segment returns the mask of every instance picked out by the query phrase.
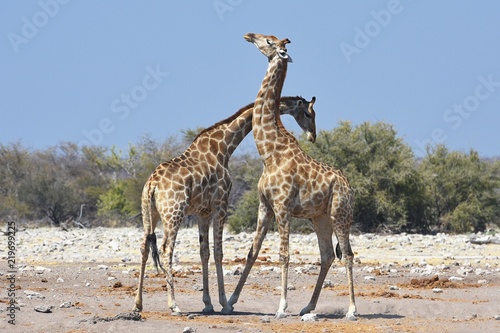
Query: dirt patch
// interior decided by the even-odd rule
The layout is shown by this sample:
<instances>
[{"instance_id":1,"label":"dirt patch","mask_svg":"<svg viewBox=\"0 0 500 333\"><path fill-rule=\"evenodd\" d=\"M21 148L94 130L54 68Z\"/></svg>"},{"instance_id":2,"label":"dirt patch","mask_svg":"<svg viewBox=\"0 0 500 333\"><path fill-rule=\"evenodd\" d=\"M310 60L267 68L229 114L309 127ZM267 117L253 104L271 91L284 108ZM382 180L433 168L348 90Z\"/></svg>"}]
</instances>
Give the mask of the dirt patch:
<instances>
[{"instance_id":1,"label":"dirt patch","mask_svg":"<svg viewBox=\"0 0 500 333\"><path fill-rule=\"evenodd\" d=\"M37 245L37 240L48 236L29 237L20 243L38 246L37 256L30 257L30 248L18 247L21 265L16 278L16 326L8 325L5 319L0 324L0 331L7 329L11 332L93 332L116 331L143 332L182 332L185 327L190 327L198 333L205 332L221 333L230 332L256 333L269 332L455 332L500 331L500 307L500 248L495 245L472 245L462 242L463 238L449 239L442 236L433 238L401 236L393 239L376 236L354 239L353 243L360 258L354 266L355 289L359 320L351 322L344 318L348 305L347 281L343 265L336 260L325 279L331 281L323 288L315 311L317 321L303 322L298 314L308 304L319 272L317 247L312 236L291 236L293 258L289 269L288 318L274 319L279 302L281 280L277 252L278 236L274 236L263 248L265 252L252 270L232 315L221 315L214 265L210 263L209 286L215 313L211 315L202 314L202 278L196 229L179 235L176 250L180 254L176 260L175 291L177 303L183 312L182 316L173 316L167 308L167 290L163 273L157 274L153 266L147 267L143 299L144 311L140 313L140 320L130 313L133 308L140 264L139 244L141 231L127 230L95 230L87 237L81 230L74 234L86 241L76 241L70 246L61 246L60 254L53 251L51 245ZM225 268L229 273L224 276L226 295L229 299L239 279L239 275L233 275L234 266L244 266L247 249L242 247L252 237L232 236L234 241L225 241ZM6 309L9 299L6 293L7 279L0 279L2 309ZM65 241L73 236L67 233L60 233L51 229L46 232L53 239L59 237ZM38 306L51 307L52 313L40 313L33 310ZM100 249L116 238L115 250ZM413 242L400 252L394 251L407 240ZM442 250L442 259L426 257L427 253L434 255ZM0 272L5 273L6 268L0 265ZM405 253L405 257L394 257L400 253ZM0 314L6 318L7 312L3 310Z\"/></svg>"}]
</instances>

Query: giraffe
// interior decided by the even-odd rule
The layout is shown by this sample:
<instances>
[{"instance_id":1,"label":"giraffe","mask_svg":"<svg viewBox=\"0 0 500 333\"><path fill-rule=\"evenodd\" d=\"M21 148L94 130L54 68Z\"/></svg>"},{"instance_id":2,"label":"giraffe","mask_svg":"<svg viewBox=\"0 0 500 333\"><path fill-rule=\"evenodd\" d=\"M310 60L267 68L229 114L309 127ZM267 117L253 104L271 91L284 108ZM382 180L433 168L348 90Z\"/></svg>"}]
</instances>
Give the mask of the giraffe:
<instances>
[{"instance_id":1,"label":"giraffe","mask_svg":"<svg viewBox=\"0 0 500 333\"><path fill-rule=\"evenodd\" d=\"M354 197L353 190L341 172L308 156L299 146L296 139L285 129L277 113L279 100L286 75L288 62L291 60L287 53L286 44L291 42L287 39L280 40L273 36L249 33L244 36L247 41L253 43L268 59L268 68L254 104L253 125L253 133L256 145L264 164L264 170L258 184L259 198L259 206L257 228L253 243L248 255L246 264L238 283L229 301L230 308L236 303L253 264L256 260L271 219L275 217L280 237L280 247L279 254L281 269L281 296L276 318L286 318L289 256L289 221L292 216L310 220L317 235L321 261L321 268L313 294L307 306L301 310L301 316L315 309L325 277L335 257L332 238L334 232L339 242L337 254L340 259L343 252L345 262L349 287L349 307L346 315L348 319L355 320L356 308L355 302L352 270L353 262L353 254L349 240L350 226L352 222Z\"/></svg>"},{"instance_id":2,"label":"giraffe","mask_svg":"<svg viewBox=\"0 0 500 333\"><path fill-rule=\"evenodd\" d=\"M142 209L144 236L141 246L142 259L139 283L136 295L134 311L142 311L142 296L144 273L150 250L156 267L160 266L165 271L168 291L168 306L175 316L181 312L175 301L172 271L172 260L175 242L179 227L185 215L197 215L201 217L198 224L200 237L200 253L203 275L203 301L206 305L202 312L209 313L214 312L209 293L208 279L209 242L208 237L210 220L213 220L214 258L218 280L219 302L223 306L222 313L228 313L233 310L228 306L224 289L222 262L222 234L227 212L228 200L231 184L228 169L228 162L231 155L243 139L252 129L253 103L241 109L232 116L200 132L191 145L179 156L158 166L145 184L142 195ZM280 104L280 113L292 115L302 129L306 132L309 141L314 142L316 137L314 99L310 102L298 97L284 97ZM164 235L161 249L166 265L166 270L161 264L156 242L155 228L160 218L163 224Z\"/></svg>"}]
</instances>

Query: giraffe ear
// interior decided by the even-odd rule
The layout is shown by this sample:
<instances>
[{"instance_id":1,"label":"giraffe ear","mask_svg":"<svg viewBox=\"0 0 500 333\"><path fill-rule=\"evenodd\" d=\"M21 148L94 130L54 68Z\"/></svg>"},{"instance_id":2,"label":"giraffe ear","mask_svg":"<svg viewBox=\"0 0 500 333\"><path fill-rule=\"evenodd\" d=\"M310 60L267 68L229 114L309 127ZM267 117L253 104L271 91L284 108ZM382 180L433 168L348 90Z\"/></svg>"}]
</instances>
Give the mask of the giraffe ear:
<instances>
[{"instance_id":1,"label":"giraffe ear","mask_svg":"<svg viewBox=\"0 0 500 333\"><path fill-rule=\"evenodd\" d=\"M283 59L288 59L288 62L292 62L292 59L291 58L286 51L286 49L278 49L278 53L277 51L279 57Z\"/></svg>"},{"instance_id":2,"label":"giraffe ear","mask_svg":"<svg viewBox=\"0 0 500 333\"><path fill-rule=\"evenodd\" d=\"M291 43L291 41L287 38L286 38L281 41L285 44Z\"/></svg>"}]
</instances>

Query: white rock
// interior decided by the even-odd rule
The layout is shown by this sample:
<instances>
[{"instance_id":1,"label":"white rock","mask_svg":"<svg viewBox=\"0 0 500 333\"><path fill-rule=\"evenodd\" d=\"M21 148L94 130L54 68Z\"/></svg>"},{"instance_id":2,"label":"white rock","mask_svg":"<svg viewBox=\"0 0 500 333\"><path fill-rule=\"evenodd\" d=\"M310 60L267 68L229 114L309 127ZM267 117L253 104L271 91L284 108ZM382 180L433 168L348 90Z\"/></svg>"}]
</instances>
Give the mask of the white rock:
<instances>
[{"instance_id":1,"label":"white rock","mask_svg":"<svg viewBox=\"0 0 500 333\"><path fill-rule=\"evenodd\" d=\"M43 299L46 297L44 296L38 292L33 291L29 290L24 290L24 293L28 299Z\"/></svg>"},{"instance_id":2,"label":"white rock","mask_svg":"<svg viewBox=\"0 0 500 333\"><path fill-rule=\"evenodd\" d=\"M367 280L371 281L375 281L375 277L371 276L365 276L364 279Z\"/></svg>"},{"instance_id":3,"label":"white rock","mask_svg":"<svg viewBox=\"0 0 500 333\"><path fill-rule=\"evenodd\" d=\"M441 293L444 291L440 288L434 288L432 289L433 293Z\"/></svg>"},{"instance_id":4,"label":"white rock","mask_svg":"<svg viewBox=\"0 0 500 333\"><path fill-rule=\"evenodd\" d=\"M487 284L488 283L487 280L481 279L483 280L478 280L478 282L476 283L481 284Z\"/></svg>"},{"instance_id":5,"label":"white rock","mask_svg":"<svg viewBox=\"0 0 500 333\"><path fill-rule=\"evenodd\" d=\"M264 316L260 318L260 321L263 323L270 323L271 320L270 319L268 316Z\"/></svg>"},{"instance_id":6,"label":"white rock","mask_svg":"<svg viewBox=\"0 0 500 333\"><path fill-rule=\"evenodd\" d=\"M36 268L35 266L35 270L37 274L42 274L46 271L49 272L52 270L41 266L37 266Z\"/></svg>"},{"instance_id":7,"label":"white rock","mask_svg":"<svg viewBox=\"0 0 500 333\"><path fill-rule=\"evenodd\" d=\"M323 288L329 288L334 287L334 283L330 280L325 280L323 284Z\"/></svg>"},{"instance_id":8,"label":"white rock","mask_svg":"<svg viewBox=\"0 0 500 333\"><path fill-rule=\"evenodd\" d=\"M68 302L70 301L62 303L59 307L62 308L70 308L72 306L72 302Z\"/></svg>"},{"instance_id":9,"label":"white rock","mask_svg":"<svg viewBox=\"0 0 500 333\"><path fill-rule=\"evenodd\" d=\"M65 282L63 278L59 277L58 276L57 282L61 283Z\"/></svg>"},{"instance_id":10,"label":"white rock","mask_svg":"<svg viewBox=\"0 0 500 333\"><path fill-rule=\"evenodd\" d=\"M448 280L453 281L461 281L465 280L461 277L452 276L448 278L450 279Z\"/></svg>"}]
</instances>

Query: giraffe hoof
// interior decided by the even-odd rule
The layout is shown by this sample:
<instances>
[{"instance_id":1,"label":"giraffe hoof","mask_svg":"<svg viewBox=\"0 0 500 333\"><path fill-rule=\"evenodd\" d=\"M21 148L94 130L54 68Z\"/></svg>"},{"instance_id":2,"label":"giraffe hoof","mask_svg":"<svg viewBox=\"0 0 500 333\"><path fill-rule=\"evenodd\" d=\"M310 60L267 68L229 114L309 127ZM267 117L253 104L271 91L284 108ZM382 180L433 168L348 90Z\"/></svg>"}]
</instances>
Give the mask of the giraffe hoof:
<instances>
[{"instance_id":1,"label":"giraffe hoof","mask_svg":"<svg viewBox=\"0 0 500 333\"><path fill-rule=\"evenodd\" d=\"M305 308L300 311L300 316L302 316L306 314L310 313L311 310L307 308Z\"/></svg>"},{"instance_id":2,"label":"giraffe hoof","mask_svg":"<svg viewBox=\"0 0 500 333\"><path fill-rule=\"evenodd\" d=\"M226 306L228 307L224 307L221 311L221 314L227 315L232 313L234 309L232 306Z\"/></svg>"},{"instance_id":3,"label":"giraffe hoof","mask_svg":"<svg viewBox=\"0 0 500 333\"><path fill-rule=\"evenodd\" d=\"M275 316L275 319L282 319L287 318L287 314L283 312L277 312Z\"/></svg>"},{"instance_id":4,"label":"giraffe hoof","mask_svg":"<svg viewBox=\"0 0 500 333\"><path fill-rule=\"evenodd\" d=\"M215 312L213 308L213 306L208 306L206 307L201 311L205 314L211 314Z\"/></svg>"},{"instance_id":5,"label":"giraffe hoof","mask_svg":"<svg viewBox=\"0 0 500 333\"><path fill-rule=\"evenodd\" d=\"M351 314L346 314L346 319L350 321L357 321L357 317L355 315Z\"/></svg>"}]
</instances>

